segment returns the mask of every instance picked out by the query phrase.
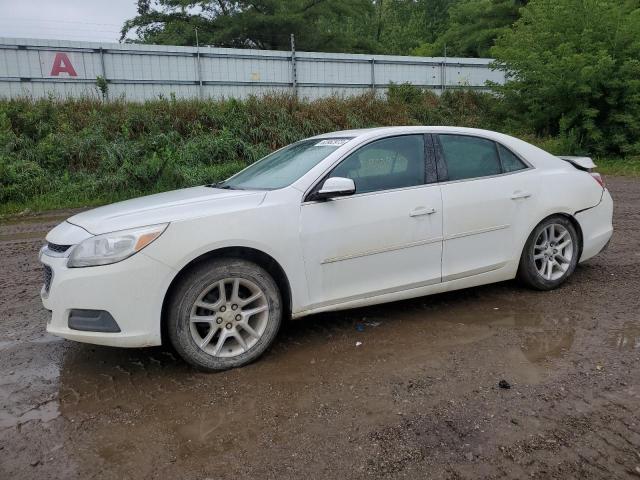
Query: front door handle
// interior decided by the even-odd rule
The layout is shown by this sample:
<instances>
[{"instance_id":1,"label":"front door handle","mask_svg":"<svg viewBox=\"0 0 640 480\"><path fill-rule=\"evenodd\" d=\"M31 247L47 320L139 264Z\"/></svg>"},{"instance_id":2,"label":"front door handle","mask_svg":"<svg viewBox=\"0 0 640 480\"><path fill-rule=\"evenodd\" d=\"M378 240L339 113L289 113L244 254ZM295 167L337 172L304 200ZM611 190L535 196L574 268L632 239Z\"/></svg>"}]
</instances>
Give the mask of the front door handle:
<instances>
[{"instance_id":1,"label":"front door handle","mask_svg":"<svg viewBox=\"0 0 640 480\"><path fill-rule=\"evenodd\" d=\"M431 207L432 208L421 206L417 207L410 211L409 216L413 217L432 214L436 212L436 209Z\"/></svg>"},{"instance_id":2,"label":"front door handle","mask_svg":"<svg viewBox=\"0 0 640 480\"><path fill-rule=\"evenodd\" d=\"M524 191L515 191L510 198L513 200L521 199L525 199L530 198L532 194L528 192Z\"/></svg>"}]
</instances>

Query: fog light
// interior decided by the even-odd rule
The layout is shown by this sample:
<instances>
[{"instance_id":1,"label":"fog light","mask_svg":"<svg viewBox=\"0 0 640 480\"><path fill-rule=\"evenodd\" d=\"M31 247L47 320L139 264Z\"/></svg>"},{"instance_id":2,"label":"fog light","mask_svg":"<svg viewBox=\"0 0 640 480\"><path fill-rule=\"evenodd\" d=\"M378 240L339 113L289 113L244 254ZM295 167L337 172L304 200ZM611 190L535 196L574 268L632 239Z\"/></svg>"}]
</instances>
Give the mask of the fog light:
<instances>
[{"instance_id":1,"label":"fog light","mask_svg":"<svg viewBox=\"0 0 640 480\"><path fill-rule=\"evenodd\" d=\"M101 310L72 309L69 314L68 325L69 329L84 331L97 332L116 333L121 332L120 328L115 320L109 312Z\"/></svg>"}]
</instances>

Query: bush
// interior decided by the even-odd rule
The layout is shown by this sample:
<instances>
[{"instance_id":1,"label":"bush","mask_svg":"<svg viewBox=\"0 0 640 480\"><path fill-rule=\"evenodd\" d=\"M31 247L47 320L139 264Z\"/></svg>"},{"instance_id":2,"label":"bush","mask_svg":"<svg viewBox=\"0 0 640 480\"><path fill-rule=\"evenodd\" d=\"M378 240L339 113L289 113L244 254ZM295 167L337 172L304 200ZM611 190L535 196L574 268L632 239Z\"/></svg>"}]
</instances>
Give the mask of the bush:
<instances>
[{"instance_id":1,"label":"bush","mask_svg":"<svg viewBox=\"0 0 640 480\"><path fill-rule=\"evenodd\" d=\"M371 94L345 98L334 97L308 102L283 94L243 100L206 101L165 99L139 103L121 101L104 102L96 99L64 100L49 99L37 100L24 99L0 100L0 214L26 209L46 209L99 204L145 194L222 180L273 150L305 137L336 130L391 125L458 125L509 131L502 119L501 99L486 93L450 89L440 96L412 86L399 85L390 87L387 99ZM562 150L569 144L561 143L555 149ZM573 153L566 149L556 153Z\"/></svg>"},{"instance_id":2,"label":"bush","mask_svg":"<svg viewBox=\"0 0 640 480\"><path fill-rule=\"evenodd\" d=\"M504 117L509 119L522 130L545 136L560 136L576 152L625 155L640 153L640 13L636 2L622 2L617 0L531 0L512 29L499 39L492 51L500 67L508 72L508 83L495 88L504 96Z\"/></svg>"},{"instance_id":3,"label":"bush","mask_svg":"<svg viewBox=\"0 0 640 480\"><path fill-rule=\"evenodd\" d=\"M390 102L409 104L417 104L421 103L426 95L425 90L410 83L397 84L393 82L391 82L387 90L387 97Z\"/></svg>"},{"instance_id":4,"label":"bush","mask_svg":"<svg viewBox=\"0 0 640 480\"><path fill-rule=\"evenodd\" d=\"M244 100L208 101L164 99L140 103L129 103L124 101L104 102L93 99L69 100L44 99L40 100L20 99L0 100L0 212L11 212L25 208L62 207L101 203L137 195L221 180L273 150L305 137L334 130L385 125L409 124L421 121L418 114L427 108L435 111L437 100L429 99L430 104L400 105L369 94L358 97L342 98L334 97L305 103L285 94Z\"/></svg>"}]
</instances>

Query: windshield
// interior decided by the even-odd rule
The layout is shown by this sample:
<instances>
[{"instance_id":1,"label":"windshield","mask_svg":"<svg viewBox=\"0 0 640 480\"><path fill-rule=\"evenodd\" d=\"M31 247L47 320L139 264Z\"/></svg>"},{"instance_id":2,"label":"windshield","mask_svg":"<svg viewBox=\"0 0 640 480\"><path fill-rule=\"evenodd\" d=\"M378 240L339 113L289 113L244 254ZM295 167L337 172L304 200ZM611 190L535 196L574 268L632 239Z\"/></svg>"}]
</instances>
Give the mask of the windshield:
<instances>
[{"instance_id":1,"label":"windshield","mask_svg":"<svg viewBox=\"0 0 640 480\"><path fill-rule=\"evenodd\" d=\"M304 140L290 145L272 153L225 181L214 186L221 188L240 189L252 189L269 190L282 188L291 184L297 180L338 148L348 142L352 138L329 138L327 139L314 139Z\"/></svg>"}]
</instances>

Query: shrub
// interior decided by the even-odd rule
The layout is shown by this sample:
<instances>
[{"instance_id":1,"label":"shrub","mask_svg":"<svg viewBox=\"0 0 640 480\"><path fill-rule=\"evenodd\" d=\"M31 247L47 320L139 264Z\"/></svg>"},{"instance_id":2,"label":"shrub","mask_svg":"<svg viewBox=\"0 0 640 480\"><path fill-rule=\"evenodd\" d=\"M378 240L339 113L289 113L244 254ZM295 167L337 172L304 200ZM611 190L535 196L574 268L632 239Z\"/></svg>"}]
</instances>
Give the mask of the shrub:
<instances>
[{"instance_id":1,"label":"shrub","mask_svg":"<svg viewBox=\"0 0 640 480\"><path fill-rule=\"evenodd\" d=\"M287 95L270 95L239 100L210 101L163 99L140 103L118 100L106 102L97 99L59 100L52 98L40 100L20 99L0 100L0 213L20 211L25 208L44 209L98 204L150 193L222 180L273 150L305 137L336 130L391 125L459 125L510 131L512 126L503 122L501 99L486 93L461 90L447 90L442 96L404 84L390 87L387 98L371 93L347 98L331 97L313 101L303 101ZM554 150L569 149L570 142L560 143L556 137L543 141L556 142ZM557 153L573 153L566 150Z\"/></svg>"},{"instance_id":2,"label":"shrub","mask_svg":"<svg viewBox=\"0 0 640 480\"><path fill-rule=\"evenodd\" d=\"M492 51L500 67L507 71L509 81L503 86L495 87L504 97L504 114L523 130L546 136L561 136L576 150L592 153L609 154L640 154L640 70L640 10L635 2L622 2L618 0L531 0L522 11L522 16L506 34L500 38Z\"/></svg>"}]
</instances>

